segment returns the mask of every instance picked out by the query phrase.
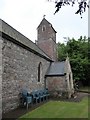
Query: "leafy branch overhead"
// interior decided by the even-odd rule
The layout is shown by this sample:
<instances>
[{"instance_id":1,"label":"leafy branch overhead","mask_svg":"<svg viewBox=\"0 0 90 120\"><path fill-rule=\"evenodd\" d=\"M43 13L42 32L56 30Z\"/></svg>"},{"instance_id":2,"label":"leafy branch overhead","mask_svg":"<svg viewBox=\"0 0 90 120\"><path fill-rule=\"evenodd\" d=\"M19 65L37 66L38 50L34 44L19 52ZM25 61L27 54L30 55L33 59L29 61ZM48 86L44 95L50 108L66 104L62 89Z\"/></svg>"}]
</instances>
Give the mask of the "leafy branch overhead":
<instances>
[{"instance_id":1,"label":"leafy branch overhead","mask_svg":"<svg viewBox=\"0 0 90 120\"><path fill-rule=\"evenodd\" d=\"M54 14L55 14L63 7L61 6L70 5L73 7L76 2L78 3L78 10L74 13L76 14L80 14L82 19L82 12L83 14L86 10L86 8L89 8L89 3L90 1L86 0L78 0L80 1L76 0L55 0L54 3L55 1L55 6L56 10ZM53 0L49 0L47 1L51 1Z\"/></svg>"}]
</instances>

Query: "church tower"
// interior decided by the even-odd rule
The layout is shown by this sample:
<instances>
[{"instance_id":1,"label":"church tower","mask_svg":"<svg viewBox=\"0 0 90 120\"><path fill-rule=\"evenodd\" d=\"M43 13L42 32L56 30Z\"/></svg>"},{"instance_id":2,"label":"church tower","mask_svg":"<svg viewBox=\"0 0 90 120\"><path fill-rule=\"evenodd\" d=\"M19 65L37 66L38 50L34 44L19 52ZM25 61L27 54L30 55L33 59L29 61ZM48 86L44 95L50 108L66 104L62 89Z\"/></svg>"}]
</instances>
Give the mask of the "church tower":
<instances>
[{"instance_id":1,"label":"church tower","mask_svg":"<svg viewBox=\"0 0 90 120\"><path fill-rule=\"evenodd\" d=\"M56 32L53 27L51 23L49 23L44 17L43 19L37 28L37 43L38 47L42 49L53 61L56 61L57 57L56 48Z\"/></svg>"}]
</instances>

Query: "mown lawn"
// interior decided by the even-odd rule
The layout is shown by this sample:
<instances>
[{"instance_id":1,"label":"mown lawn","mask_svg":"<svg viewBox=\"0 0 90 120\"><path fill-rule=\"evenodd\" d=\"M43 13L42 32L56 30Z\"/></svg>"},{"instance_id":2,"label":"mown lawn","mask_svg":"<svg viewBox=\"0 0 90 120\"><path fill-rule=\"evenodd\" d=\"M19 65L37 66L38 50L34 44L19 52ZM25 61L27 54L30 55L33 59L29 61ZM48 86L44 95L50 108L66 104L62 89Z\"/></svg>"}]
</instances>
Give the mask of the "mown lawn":
<instances>
[{"instance_id":1,"label":"mown lawn","mask_svg":"<svg viewBox=\"0 0 90 120\"><path fill-rule=\"evenodd\" d=\"M73 102L68 102L54 101L50 101L47 103L43 105L28 113L20 117L21 118L88 118L88 97L86 97L80 102L75 102L77 103Z\"/></svg>"}]
</instances>

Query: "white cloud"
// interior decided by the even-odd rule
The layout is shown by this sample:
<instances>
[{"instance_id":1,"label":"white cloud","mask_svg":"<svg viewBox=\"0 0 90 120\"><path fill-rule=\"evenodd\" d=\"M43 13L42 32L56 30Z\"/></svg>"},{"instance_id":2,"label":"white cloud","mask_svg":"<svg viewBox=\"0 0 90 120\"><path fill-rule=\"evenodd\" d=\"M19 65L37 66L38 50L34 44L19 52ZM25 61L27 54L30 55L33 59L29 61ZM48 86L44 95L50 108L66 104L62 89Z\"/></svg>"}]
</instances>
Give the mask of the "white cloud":
<instances>
[{"instance_id":1,"label":"white cloud","mask_svg":"<svg viewBox=\"0 0 90 120\"><path fill-rule=\"evenodd\" d=\"M51 2L47 2L47 0L1 0L0 7L0 18L4 20L9 24L19 31L27 37L33 41L36 39L37 39L37 33L36 29L39 24L40 23L42 19L44 14L46 15L46 19L51 22L57 32L57 42L59 41L63 41L63 37L67 36L70 37L77 37L81 35L87 35L88 29L88 22L87 13L84 14L83 19L81 19L79 15L75 15L74 13L77 9L76 6L72 8L68 6L63 8L55 15L53 15L55 8L54 9L55 4Z\"/></svg>"}]
</instances>

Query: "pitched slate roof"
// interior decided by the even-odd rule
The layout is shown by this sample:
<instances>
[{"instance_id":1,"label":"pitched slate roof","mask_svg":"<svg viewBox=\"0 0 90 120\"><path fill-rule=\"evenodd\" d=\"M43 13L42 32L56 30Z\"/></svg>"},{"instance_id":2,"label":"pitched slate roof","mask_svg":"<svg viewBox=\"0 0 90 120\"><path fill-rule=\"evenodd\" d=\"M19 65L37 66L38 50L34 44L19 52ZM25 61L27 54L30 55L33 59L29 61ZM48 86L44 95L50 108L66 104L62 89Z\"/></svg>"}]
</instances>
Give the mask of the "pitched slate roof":
<instances>
[{"instance_id":1,"label":"pitched slate roof","mask_svg":"<svg viewBox=\"0 0 90 120\"><path fill-rule=\"evenodd\" d=\"M46 78L48 76L64 76L65 74L65 61L61 61L63 62L52 62L52 63L49 68L49 69L46 74Z\"/></svg>"},{"instance_id":2,"label":"pitched slate roof","mask_svg":"<svg viewBox=\"0 0 90 120\"><path fill-rule=\"evenodd\" d=\"M44 21L48 23L54 31L56 33L57 33L55 29L53 27L51 23L44 18L43 18L38 27L37 26L37 30L39 28L41 24L43 24Z\"/></svg>"},{"instance_id":3,"label":"pitched slate roof","mask_svg":"<svg viewBox=\"0 0 90 120\"><path fill-rule=\"evenodd\" d=\"M46 54L34 43L29 39L16 30L12 27L2 20L0 18L0 34L3 38L4 37L9 40L13 40L11 41L13 42L25 47L25 48L29 50L35 54L36 54L50 61L52 61L50 57Z\"/></svg>"}]
</instances>

